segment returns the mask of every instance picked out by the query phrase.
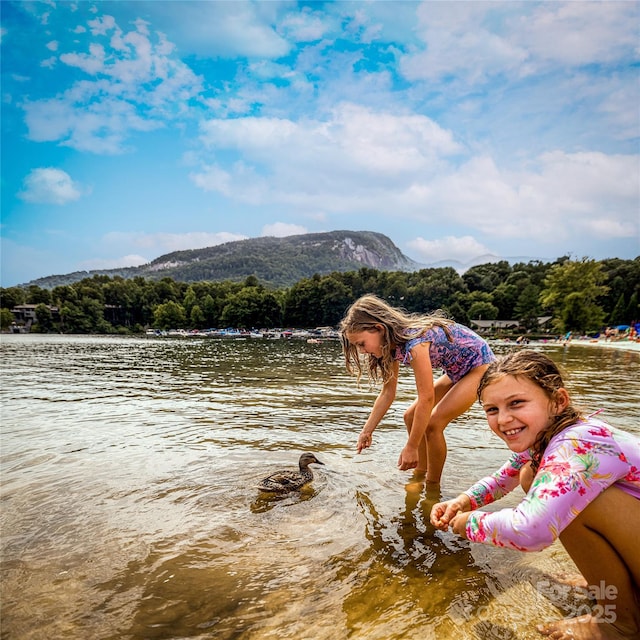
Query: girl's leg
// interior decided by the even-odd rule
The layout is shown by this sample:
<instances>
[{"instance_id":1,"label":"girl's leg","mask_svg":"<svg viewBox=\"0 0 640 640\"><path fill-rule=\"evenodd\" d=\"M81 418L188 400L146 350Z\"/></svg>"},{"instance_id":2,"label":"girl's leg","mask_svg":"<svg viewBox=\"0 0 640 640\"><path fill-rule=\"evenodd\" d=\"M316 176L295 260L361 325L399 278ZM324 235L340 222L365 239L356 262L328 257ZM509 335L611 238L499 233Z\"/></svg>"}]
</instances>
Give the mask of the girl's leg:
<instances>
[{"instance_id":1,"label":"girl's leg","mask_svg":"<svg viewBox=\"0 0 640 640\"><path fill-rule=\"evenodd\" d=\"M640 555L637 544L637 533L640 529L640 501L612 485L587 506L560 535L561 542L587 582L597 602L592 614L541 626L538 630L555 640L587 638L594 639L640 638Z\"/></svg>"},{"instance_id":2,"label":"girl's leg","mask_svg":"<svg viewBox=\"0 0 640 640\"><path fill-rule=\"evenodd\" d=\"M434 383L434 408L441 401L444 396L452 387L452 381L445 375L441 375ZM417 467L414 472L415 477L423 477L427 471L427 442L426 433L421 442L418 449L419 458ZM413 423L415 408L417 401L416 399L405 412L403 417L407 431L410 434Z\"/></svg>"},{"instance_id":3,"label":"girl's leg","mask_svg":"<svg viewBox=\"0 0 640 640\"><path fill-rule=\"evenodd\" d=\"M426 482L439 483L447 454L447 447L444 435L444 431L447 425L470 408L477 399L477 390L481 377L489 365L482 365L472 370L455 384L452 385L448 377L443 376L435 382L436 391L440 381L444 378L448 381L449 387L441 397L440 401L435 404L425 434L427 446L427 471Z\"/></svg>"},{"instance_id":4,"label":"girl's leg","mask_svg":"<svg viewBox=\"0 0 640 640\"><path fill-rule=\"evenodd\" d=\"M427 460L426 445L426 437L423 437L418 448L418 465L414 471L414 478L418 479L422 479L426 473ZM410 434L412 429L415 406L417 402L417 398L404 413L403 418L406 428L408 434Z\"/></svg>"}]
</instances>

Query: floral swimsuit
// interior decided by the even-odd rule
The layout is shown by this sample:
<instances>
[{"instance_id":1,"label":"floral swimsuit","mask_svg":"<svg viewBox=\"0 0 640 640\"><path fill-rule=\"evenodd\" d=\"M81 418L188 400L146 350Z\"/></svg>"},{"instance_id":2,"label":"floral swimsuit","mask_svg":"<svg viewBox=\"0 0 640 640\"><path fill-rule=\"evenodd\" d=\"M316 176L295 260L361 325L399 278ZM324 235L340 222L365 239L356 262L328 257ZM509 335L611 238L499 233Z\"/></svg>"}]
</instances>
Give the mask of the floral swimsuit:
<instances>
[{"instance_id":1,"label":"floral swimsuit","mask_svg":"<svg viewBox=\"0 0 640 640\"><path fill-rule=\"evenodd\" d=\"M410 339L403 345L397 347L393 358L408 366L412 359L411 350L418 344L430 342L429 351L432 367L442 369L454 384L470 371L479 366L490 363L496 359L487 342L470 329L460 324L446 325L451 335L451 342L442 327L433 327L420 336ZM413 331L408 331L410 336Z\"/></svg>"},{"instance_id":2,"label":"floral swimsuit","mask_svg":"<svg viewBox=\"0 0 640 640\"><path fill-rule=\"evenodd\" d=\"M640 501L640 439L631 434L612 427L600 420L590 417L569 427L551 439L529 491L517 507L490 513L473 510L467 521L466 536L472 541L526 551L536 551L549 546L583 509L607 488L614 485ZM471 499L471 508L475 509L499 499L519 485L519 471L531 458L529 451L514 454L500 470L476 483L464 493Z\"/></svg>"}]
</instances>

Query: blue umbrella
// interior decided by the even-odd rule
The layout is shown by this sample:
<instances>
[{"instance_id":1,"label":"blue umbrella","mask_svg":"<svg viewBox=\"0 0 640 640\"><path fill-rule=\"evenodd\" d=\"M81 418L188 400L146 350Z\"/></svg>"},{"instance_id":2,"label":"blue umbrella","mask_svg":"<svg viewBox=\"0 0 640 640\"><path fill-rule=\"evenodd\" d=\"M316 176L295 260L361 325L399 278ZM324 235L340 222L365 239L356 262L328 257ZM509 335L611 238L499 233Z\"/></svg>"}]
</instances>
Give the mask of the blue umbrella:
<instances>
[{"instance_id":1,"label":"blue umbrella","mask_svg":"<svg viewBox=\"0 0 640 640\"><path fill-rule=\"evenodd\" d=\"M615 327L617 330L621 330L623 331L628 329L631 327L628 325L619 325Z\"/></svg>"}]
</instances>

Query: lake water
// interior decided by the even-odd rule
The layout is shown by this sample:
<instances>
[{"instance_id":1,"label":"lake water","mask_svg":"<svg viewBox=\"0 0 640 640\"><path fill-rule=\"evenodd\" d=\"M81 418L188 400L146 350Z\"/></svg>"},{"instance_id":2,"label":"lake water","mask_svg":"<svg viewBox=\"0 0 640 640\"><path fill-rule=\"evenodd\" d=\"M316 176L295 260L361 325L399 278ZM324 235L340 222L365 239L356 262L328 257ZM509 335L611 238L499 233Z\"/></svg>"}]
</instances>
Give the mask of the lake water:
<instances>
[{"instance_id":1,"label":"lake water","mask_svg":"<svg viewBox=\"0 0 640 640\"><path fill-rule=\"evenodd\" d=\"M353 448L376 393L346 375L338 342L311 344L294 340L234 340L14 335L1 337L1 454L2 640L45 639L269 639L518 639L539 638L532 623L581 613L586 602L550 577L573 568L559 542L543 552L530 554L472 544L449 533L435 532L427 522L432 503L453 496L502 464L509 452L490 432L477 406L446 429L449 453L440 490L419 491L409 482L411 475L395 468L405 437L401 413L415 395L411 370L403 371L396 403L374 435L374 446L359 456ZM574 344L538 346L565 367L574 396L590 410L603 408L610 423L640 435L640 353ZM326 466L314 466L315 480L301 493L278 498L262 497L253 485L261 478L279 467L294 468L303 451L313 451ZM513 506L521 495L511 495L496 506Z\"/></svg>"}]
</instances>

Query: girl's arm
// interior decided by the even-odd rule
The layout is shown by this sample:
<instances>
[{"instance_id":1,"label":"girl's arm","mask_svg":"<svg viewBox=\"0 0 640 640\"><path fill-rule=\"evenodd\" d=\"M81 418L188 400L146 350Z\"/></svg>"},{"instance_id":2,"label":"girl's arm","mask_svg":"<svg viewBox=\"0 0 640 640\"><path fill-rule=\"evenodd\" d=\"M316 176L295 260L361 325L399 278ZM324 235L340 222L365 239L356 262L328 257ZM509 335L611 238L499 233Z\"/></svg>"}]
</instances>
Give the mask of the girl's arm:
<instances>
[{"instance_id":1,"label":"girl's arm","mask_svg":"<svg viewBox=\"0 0 640 640\"><path fill-rule=\"evenodd\" d=\"M411 429L407 442L400 455L398 462L398 469L403 470L416 468L418 463L418 448L426 430L435 402L435 397L433 373L429 352L429 342L417 344L411 351L411 366L414 372L417 396Z\"/></svg>"},{"instance_id":2,"label":"girl's arm","mask_svg":"<svg viewBox=\"0 0 640 640\"><path fill-rule=\"evenodd\" d=\"M520 479L520 471L525 464L531 461L531 457L530 452L526 451L521 453L513 453L507 461L499 470L477 482L464 492L469 497L471 509L476 509L480 507L491 503L501 498L513 490L519 485Z\"/></svg>"},{"instance_id":3,"label":"girl's arm","mask_svg":"<svg viewBox=\"0 0 640 640\"><path fill-rule=\"evenodd\" d=\"M378 396L375 401L369 416L358 438L357 451L359 453L364 449L370 447L372 442L372 434L394 401L396 393L399 366L399 362L393 362L393 368L392 375L384 384Z\"/></svg>"},{"instance_id":4,"label":"girl's arm","mask_svg":"<svg viewBox=\"0 0 640 640\"><path fill-rule=\"evenodd\" d=\"M477 482L470 488L456 498L434 505L431 511L430 520L435 527L442 530L447 530L450 525L454 532L466 538L465 530L468 514L471 510L490 503L502 497L518 486L520 469L532 459L528 452L522 453L514 453L509 459L499 470Z\"/></svg>"},{"instance_id":5,"label":"girl's arm","mask_svg":"<svg viewBox=\"0 0 640 640\"><path fill-rule=\"evenodd\" d=\"M467 515L465 530L466 537L470 540L528 551L540 550L550 545L581 511L604 490L630 473L631 466L625 455L612 438L594 438L595 433L588 434L588 426L582 428L579 436L568 431L552 439L544 454L543 461L525 498L517 507L492 513L474 511Z\"/></svg>"}]
</instances>

